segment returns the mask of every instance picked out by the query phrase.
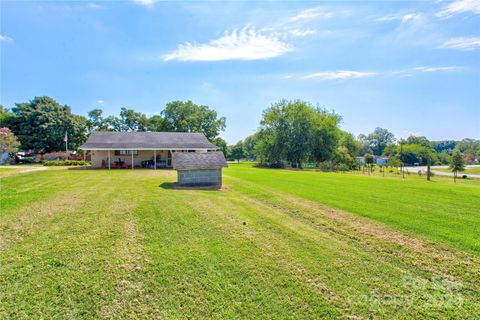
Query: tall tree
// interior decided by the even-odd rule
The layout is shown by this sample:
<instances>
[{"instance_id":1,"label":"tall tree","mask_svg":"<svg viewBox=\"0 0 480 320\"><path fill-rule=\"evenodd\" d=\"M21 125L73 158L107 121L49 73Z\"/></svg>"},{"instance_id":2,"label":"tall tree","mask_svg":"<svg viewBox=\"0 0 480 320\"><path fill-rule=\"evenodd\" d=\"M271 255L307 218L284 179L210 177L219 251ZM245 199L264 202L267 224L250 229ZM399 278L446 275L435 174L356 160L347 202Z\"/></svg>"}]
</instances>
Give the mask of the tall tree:
<instances>
[{"instance_id":1,"label":"tall tree","mask_svg":"<svg viewBox=\"0 0 480 320\"><path fill-rule=\"evenodd\" d=\"M190 100L185 102L179 101L175 101L168 103L162 113L165 123L164 127L167 131L184 132L202 132L210 141L216 137L225 129L226 121L224 117L218 117L217 112L204 105L196 105Z\"/></svg>"},{"instance_id":2,"label":"tall tree","mask_svg":"<svg viewBox=\"0 0 480 320\"><path fill-rule=\"evenodd\" d=\"M121 132L122 131L146 131L148 124L148 120L145 114L141 113L142 112L137 112L133 109L121 108L120 115L120 120L122 128Z\"/></svg>"},{"instance_id":3,"label":"tall tree","mask_svg":"<svg viewBox=\"0 0 480 320\"><path fill-rule=\"evenodd\" d=\"M255 146L257 142L258 138L257 139L257 134L253 134L245 138L244 142L244 146L246 154L245 156L250 159L255 159Z\"/></svg>"},{"instance_id":4,"label":"tall tree","mask_svg":"<svg viewBox=\"0 0 480 320\"><path fill-rule=\"evenodd\" d=\"M338 136L339 130L337 126L340 120L338 116L328 112L323 109L313 107L310 103L299 100L290 101L282 100L264 111L260 129L257 135L257 143L255 148L255 152L260 161L272 164L277 163L282 160L287 160L293 167L301 167L302 162L308 159L312 159L318 161L324 161L332 158L338 142Z\"/></svg>"},{"instance_id":5,"label":"tall tree","mask_svg":"<svg viewBox=\"0 0 480 320\"><path fill-rule=\"evenodd\" d=\"M108 123L105 120L102 115L103 114L103 110L99 109L94 109L88 112L88 116L87 127L89 132L96 131L108 131L109 129Z\"/></svg>"},{"instance_id":6,"label":"tall tree","mask_svg":"<svg viewBox=\"0 0 480 320\"><path fill-rule=\"evenodd\" d=\"M244 142L240 141L236 144L232 146L231 145L229 152L232 159L237 160L237 163L239 163L240 159L242 159L244 158L246 154L243 143Z\"/></svg>"},{"instance_id":7,"label":"tall tree","mask_svg":"<svg viewBox=\"0 0 480 320\"><path fill-rule=\"evenodd\" d=\"M454 174L454 182L456 182L456 177L457 179L458 172L461 172L465 170L465 164L463 160L462 155L460 152L461 151L456 150L452 155L451 160L450 167L452 171Z\"/></svg>"},{"instance_id":8,"label":"tall tree","mask_svg":"<svg viewBox=\"0 0 480 320\"><path fill-rule=\"evenodd\" d=\"M375 155L382 155L383 152L385 148L389 145L394 143L395 141L395 136L390 132L386 129L380 128L378 127L374 130L375 131L367 136L367 140L369 143L369 145Z\"/></svg>"},{"instance_id":9,"label":"tall tree","mask_svg":"<svg viewBox=\"0 0 480 320\"><path fill-rule=\"evenodd\" d=\"M53 151L64 150L65 146L64 139L66 131L68 134L70 147L74 149L86 139L85 117L80 118L73 115L70 108L66 105L62 106L52 98L48 97L36 97L28 103L17 103L12 111L15 116L9 119L5 125L11 129L21 142L21 149L26 150L31 149L37 152L49 152Z\"/></svg>"}]
</instances>

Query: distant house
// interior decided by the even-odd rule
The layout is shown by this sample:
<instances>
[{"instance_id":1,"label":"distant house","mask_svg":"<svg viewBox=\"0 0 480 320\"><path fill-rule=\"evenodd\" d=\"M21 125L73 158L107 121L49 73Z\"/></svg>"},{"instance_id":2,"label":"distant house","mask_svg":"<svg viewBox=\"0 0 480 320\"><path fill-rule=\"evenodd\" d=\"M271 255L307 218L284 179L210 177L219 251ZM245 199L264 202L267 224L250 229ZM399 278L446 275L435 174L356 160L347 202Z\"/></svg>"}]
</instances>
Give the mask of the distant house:
<instances>
[{"instance_id":1,"label":"distant house","mask_svg":"<svg viewBox=\"0 0 480 320\"><path fill-rule=\"evenodd\" d=\"M221 187L222 183L222 168L227 167L227 163L224 156L223 152L217 151L218 152L198 153L174 153L172 157L173 168L177 170L178 184L181 186L212 186Z\"/></svg>"},{"instance_id":2,"label":"distant house","mask_svg":"<svg viewBox=\"0 0 480 320\"><path fill-rule=\"evenodd\" d=\"M374 164L382 166L387 165L388 165L389 161L389 157L384 156L380 156L374 155ZM365 157L363 156L359 156L355 158L357 159L357 160L360 165L365 165Z\"/></svg>"},{"instance_id":3,"label":"distant house","mask_svg":"<svg viewBox=\"0 0 480 320\"><path fill-rule=\"evenodd\" d=\"M214 151L218 149L218 147L209 142L207 138L201 133L158 132L93 132L84 144L79 149L91 152L91 163L93 168L138 168L142 167L155 169L160 168L172 168L172 154L180 152L187 152L192 153Z\"/></svg>"}]
</instances>

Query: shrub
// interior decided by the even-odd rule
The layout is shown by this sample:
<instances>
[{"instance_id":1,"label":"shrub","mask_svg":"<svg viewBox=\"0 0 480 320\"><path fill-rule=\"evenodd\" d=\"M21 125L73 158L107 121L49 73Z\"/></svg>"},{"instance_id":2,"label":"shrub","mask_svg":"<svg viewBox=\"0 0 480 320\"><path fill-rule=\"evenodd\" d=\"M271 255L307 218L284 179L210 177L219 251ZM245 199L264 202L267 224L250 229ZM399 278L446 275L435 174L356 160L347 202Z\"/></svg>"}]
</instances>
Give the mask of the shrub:
<instances>
[{"instance_id":1,"label":"shrub","mask_svg":"<svg viewBox=\"0 0 480 320\"><path fill-rule=\"evenodd\" d=\"M62 160L52 161L44 160L43 163L44 166L77 166L90 165L90 162L81 160Z\"/></svg>"},{"instance_id":2,"label":"shrub","mask_svg":"<svg viewBox=\"0 0 480 320\"><path fill-rule=\"evenodd\" d=\"M68 156L66 152L53 152L49 153L45 153L43 156L43 160L51 161L56 160L65 160L69 157Z\"/></svg>"},{"instance_id":3,"label":"shrub","mask_svg":"<svg viewBox=\"0 0 480 320\"><path fill-rule=\"evenodd\" d=\"M462 175L462 179L467 179L468 178L467 175Z\"/></svg>"}]
</instances>

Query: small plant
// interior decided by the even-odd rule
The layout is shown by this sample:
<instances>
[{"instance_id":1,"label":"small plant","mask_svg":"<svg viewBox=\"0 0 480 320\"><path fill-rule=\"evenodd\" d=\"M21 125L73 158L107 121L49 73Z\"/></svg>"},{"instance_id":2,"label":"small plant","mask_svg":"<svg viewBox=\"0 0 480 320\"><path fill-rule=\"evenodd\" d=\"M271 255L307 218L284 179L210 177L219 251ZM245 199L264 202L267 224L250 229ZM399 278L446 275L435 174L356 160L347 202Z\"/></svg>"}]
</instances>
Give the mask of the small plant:
<instances>
[{"instance_id":1,"label":"small plant","mask_svg":"<svg viewBox=\"0 0 480 320\"><path fill-rule=\"evenodd\" d=\"M90 165L90 162L81 160L59 160L51 161L45 160L42 162L44 166L79 166Z\"/></svg>"}]
</instances>

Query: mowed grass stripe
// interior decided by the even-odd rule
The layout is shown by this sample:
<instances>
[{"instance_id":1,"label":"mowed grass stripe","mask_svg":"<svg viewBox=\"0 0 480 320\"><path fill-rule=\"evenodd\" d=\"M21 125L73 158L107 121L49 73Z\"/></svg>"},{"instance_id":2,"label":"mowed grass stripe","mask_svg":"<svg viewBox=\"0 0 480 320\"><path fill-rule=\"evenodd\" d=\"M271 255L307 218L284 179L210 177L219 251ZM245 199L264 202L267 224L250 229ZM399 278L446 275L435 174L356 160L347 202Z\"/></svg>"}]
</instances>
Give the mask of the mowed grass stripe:
<instances>
[{"instance_id":1,"label":"mowed grass stripe","mask_svg":"<svg viewBox=\"0 0 480 320\"><path fill-rule=\"evenodd\" d=\"M376 238L364 239L372 242L373 249L367 250L354 239L360 235L350 228L350 234L344 233L346 227L325 217L317 217L315 225L298 218L311 215L304 209L290 207L274 194L264 193L265 198L261 200L257 197L233 195L227 193L239 191L238 185L232 185L221 199L208 199L197 203L204 207L204 212L217 215L219 220L223 220L224 228L234 233L238 229L258 245L263 248L266 256L274 256L278 263L290 269L292 273L315 288L318 294L326 296L331 303L341 309L342 313L353 317L388 316L400 311L406 316L414 316L420 314L435 316L439 314L468 316L480 313L478 296L475 292L478 288L478 268L467 269L467 274L455 277L451 275L422 268L407 259L399 263L397 253L410 250L388 242L376 242ZM451 289L452 284L459 286L463 290ZM415 259L421 259L422 255L417 255ZM248 222L245 227L241 221ZM417 286L412 291L412 284ZM388 259L384 256L388 252Z\"/></svg>"},{"instance_id":2,"label":"mowed grass stripe","mask_svg":"<svg viewBox=\"0 0 480 320\"><path fill-rule=\"evenodd\" d=\"M217 192L206 191L152 190L148 203L142 203L142 210L138 212L146 242L147 251L153 260L153 272L156 276L155 285L159 287L156 291L165 317L172 318L269 318L274 314L282 318L314 318L318 317L337 318L341 313L328 303L324 295L316 293L311 287L293 274L291 270L278 263L277 257L266 255L260 246L247 237L238 234L234 228L225 229L201 204Z\"/></svg>"},{"instance_id":3,"label":"mowed grass stripe","mask_svg":"<svg viewBox=\"0 0 480 320\"><path fill-rule=\"evenodd\" d=\"M66 187L48 193L46 200L59 200L65 192L74 191L78 200L71 211L59 211L43 219L35 205L45 209L64 206L61 202L48 205L40 199L30 204L25 202L25 192L8 194L10 201L21 200L21 208L31 208L33 221L39 221L38 226L30 229L20 241L11 243L0 255L0 318L276 318L308 319L350 317L371 318L411 318L480 317L478 256L447 245L416 239L389 229L362 217L352 221L355 216L345 212L341 219L315 201L260 183L240 178L225 178L226 189L221 191L177 190L169 188L176 177L172 171L129 170L125 171L95 171L49 170L32 174L19 185L11 177L5 178L10 190L26 190L25 184L36 186L28 192L43 192L44 186L36 180L45 179ZM13 222L15 216L26 218L28 212L12 208L7 215L0 215L0 224ZM60 181L73 181L82 188L69 189L69 184Z\"/></svg>"},{"instance_id":4,"label":"mowed grass stripe","mask_svg":"<svg viewBox=\"0 0 480 320\"><path fill-rule=\"evenodd\" d=\"M122 313L120 309L115 309L116 313L111 313L112 305L118 304L127 309L131 307L132 300L118 301L126 288L121 286L127 277L134 278L135 272L124 268L125 261L124 252L120 250L124 241L129 241L125 226L130 223L133 216L133 206L125 204L124 197L131 198L127 181L120 189L115 176L95 173L95 188L77 190L87 192L89 196L84 198L74 211L61 215L56 215L44 222L14 246L2 252L0 259L1 288L0 299L0 318L96 318L100 317L109 318ZM55 195L50 200L55 201Z\"/></svg>"},{"instance_id":5,"label":"mowed grass stripe","mask_svg":"<svg viewBox=\"0 0 480 320\"><path fill-rule=\"evenodd\" d=\"M294 171L252 168L251 165L239 165L231 164L229 168L225 170L225 182L229 183L228 176L234 177L302 198L351 212L386 224L392 227L416 234L460 248L470 250L480 254L480 239L478 235L480 216L480 184L476 182L459 183L455 185L448 179L440 178L435 182L427 182L422 178L411 176L406 179L386 177L387 178L345 174L336 174L313 172L298 172Z\"/></svg>"}]
</instances>

